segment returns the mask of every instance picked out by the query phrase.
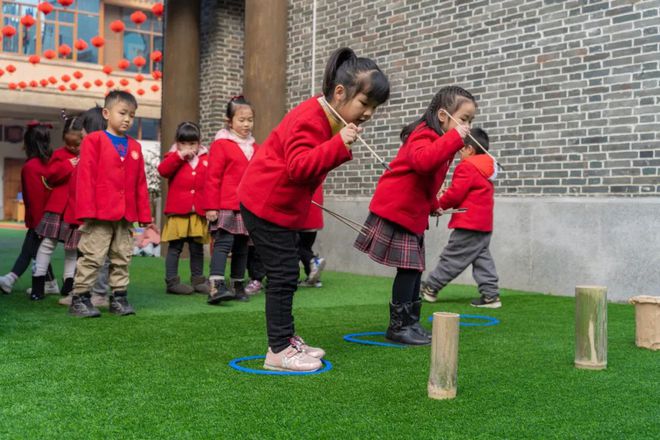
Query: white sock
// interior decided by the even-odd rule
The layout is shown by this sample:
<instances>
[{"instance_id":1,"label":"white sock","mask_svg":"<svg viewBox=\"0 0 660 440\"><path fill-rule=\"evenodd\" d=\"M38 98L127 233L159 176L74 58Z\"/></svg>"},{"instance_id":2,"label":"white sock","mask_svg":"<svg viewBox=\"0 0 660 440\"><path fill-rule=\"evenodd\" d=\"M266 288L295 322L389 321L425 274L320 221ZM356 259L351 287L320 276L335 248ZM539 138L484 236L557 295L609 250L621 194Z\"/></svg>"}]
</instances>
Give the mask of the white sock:
<instances>
[{"instance_id":1,"label":"white sock","mask_svg":"<svg viewBox=\"0 0 660 440\"><path fill-rule=\"evenodd\" d=\"M225 280L225 278L224 276L212 275L209 278L209 280L213 281L214 280Z\"/></svg>"}]
</instances>

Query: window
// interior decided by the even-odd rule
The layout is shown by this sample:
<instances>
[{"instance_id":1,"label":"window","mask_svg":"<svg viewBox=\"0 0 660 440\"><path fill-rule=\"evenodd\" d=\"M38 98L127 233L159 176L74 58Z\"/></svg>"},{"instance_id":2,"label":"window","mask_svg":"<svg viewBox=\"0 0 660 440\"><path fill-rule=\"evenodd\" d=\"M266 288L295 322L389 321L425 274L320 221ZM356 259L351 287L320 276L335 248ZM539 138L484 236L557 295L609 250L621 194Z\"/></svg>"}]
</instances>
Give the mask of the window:
<instances>
[{"instance_id":1,"label":"window","mask_svg":"<svg viewBox=\"0 0 660 440\"><path fill-rule=\"evenodd\" d=\"M160 119L140 118L135 118L134 123L130 130L126 134L138 140L145 140L158 141L160 137Z\"/></svg>"},{"instance_id":2,"label":"window","mask_svg":"<svg viewBox=\"0 0 660 440\"><path fill-rule=\"evenodd\" d=\"M123 22L127 25L123 35L123 58L132 61L134 57L141 56L145 58L147 62L146 66L141 69L147 71L162 70L162 61L155 63L150 58L151 53L156 50L163 51L162 21L158 20L150 13L145 12L147 16L147 20L138 27L136 24L131 21L130 16L135 10L122 7L120 11ZM127 71L137 72L138 68L132 64Z\"/></svg>"}]
</instances>

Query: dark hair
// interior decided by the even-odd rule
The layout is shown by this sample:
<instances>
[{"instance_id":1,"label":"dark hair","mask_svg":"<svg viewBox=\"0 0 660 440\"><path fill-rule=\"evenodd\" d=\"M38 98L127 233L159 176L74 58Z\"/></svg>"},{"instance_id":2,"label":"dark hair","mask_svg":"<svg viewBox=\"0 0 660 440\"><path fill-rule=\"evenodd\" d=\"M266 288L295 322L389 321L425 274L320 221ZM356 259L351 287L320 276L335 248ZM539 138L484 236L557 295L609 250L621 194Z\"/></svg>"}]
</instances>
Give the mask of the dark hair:
<instances>
[{"instance_id":1,"label":"dark hair","mask_svg":"<svg viewBox=\"0 0 660 440\"><path fill-rule=\"evenodd\" d=\"M81 115L82 125L86 133L91 133L97 131L105 130L107 127L107 120L103 116L102 111L102 107L96 106L91 108L86 111Z\"/></svg>"},{"instance_id":2,"label":"dark hair","mask_svg":"<svg viewBox=\"0 0 660 440\"><path fill-rule=\"evenodd\" d=\"M473 102L476 106L476 100L468 91L458 86L448 86L440 89L433 98L425 112L421 117L403 128L400 135L401 140L405 141L410 134L421 124L424 123L430 128L440 135L445 134L437 115L440 109L445 109L450 115L457 111L461 104L468 100Z\"/></svg>"},{"instance_id":3,"label":"dark hair","mask_svg":"<svg viewBox=\"0 0 660 440\"><path fill-rule=\"evenodd\" d=\"M24 136L24 142L26 154L28 159L37 158L44 163L46 163L52 154L52 150L50 144L50 127L44 124L32 124L28 126Z\"/></svg>"},{"instance_id":4,"label":"dark hair","mask_svg":"<svg viewBox=\"0 0 660 440\"><path fill-rule=\"evenodd\" d=\"M389 99L390 87L388 78L380 69L374 61L368 58L357 57L352 49L344 47L335 51L330 57L326 65L323 81L323 93L327 101L331 101L336 85L341 85L345 87L347 92L347 99L352 99L359 93L364 93L370 101L380 105Z\"/></svg>"},{"instance_id":5,"label":"dark hair","mask_svg":"<svg viewBox=\"0 0 660 440\"><path fill-rule=\"evenodd\" d=\"M467 146L471 146L475 151L476 154L485 154L489 149L489 137L487 133L483 129L479 128L472 128L470 131L470 135L487 151L483 151L468 135L465 140L464 144Z\"/></svg>"},{"instance_id":6,"label":"dark hair","mask_svg":"<svg viewBox=\"0 0 660 440\"><path fill-rule=\"evenodd\" d=\"M242 105L246 105L250 107L254 114L254 109L249 101L247 101L243 95L239 95L233 97L228 101L226 109L226 115L227 119L231 121L235 114L238 106Z\"/></svg>"},{"instance_id":7,"label":"dark hair","mask_svg":"<svg viewBox=\"0 0 660 440\"><path fill-rule=\"evenodd\" d=\"M176 142L199 142L201 138L201 132L199 127L196 123L187 121L179 124L176 130L175 138Z\"/></svg>"},{"instance_id":8,"label":"dark hair","mask_svg":"<svg viewBox=\"0 0 660 440\"><path fill-rule=\"evenodd\" d=\"M80 116L71 116L66 114L65 110L62 110L61 115L62 119L64 120L64 124L62 136L64 141L66 141L65 137L69 132L74 131L83 131L83 118Z\"/></svg>"},{"instance_id":9,"label":"dark hair","mask_svg":"<svg viewBox=\"0 0 660 440\"><path fill-rule=\"evenodd\" d=\"M113 90L108 93L105 99L104 107L108 109L118 102L124 102L129 105L137 109L138 105L136 98L130 93L122 90Z\"/></svg>"}]
</instances>

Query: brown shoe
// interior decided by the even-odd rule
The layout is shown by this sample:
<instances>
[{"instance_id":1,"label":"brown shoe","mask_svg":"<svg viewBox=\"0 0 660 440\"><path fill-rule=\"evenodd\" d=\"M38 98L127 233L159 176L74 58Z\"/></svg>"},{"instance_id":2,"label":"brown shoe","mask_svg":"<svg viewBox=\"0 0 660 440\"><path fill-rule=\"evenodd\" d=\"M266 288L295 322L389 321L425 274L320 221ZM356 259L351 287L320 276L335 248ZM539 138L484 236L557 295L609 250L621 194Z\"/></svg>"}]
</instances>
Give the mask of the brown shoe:
<instances>
[{"instance_id":1,"label":"brown shoe","mask_svg":"<svg viewBox=\"0 0 660 440\"><path fill-rule=\"evenodd\" d=\"M166 280L165 279L167 288L166 289L166 293L178 295L189 295L195 292L192 286L186 285L181 283L180 277L177 276Z\"/></svg>"},{"instance_id":2,"label":"brown shoe","mask_svg":"<svg viewBox=\"0 0 660 440\"><path fill-rule=\"evenodd\" d=\"M91 303L96 307L109 307L109 300L107 296L108 295L101 295L96 293L92 293L91 296Z\"/></svg>"},{"instance_id":3,"label":"brown shoe","mask_svg":"<svg viewBox=\"0 0 660 440\"><path fill-rule=\"evenodd\" d=\"M307 354L291 345L278 353L274 353L270 347L267 352L264 364L264 368L270 370L299 372L316 371L322 367L322 362L318 359Z\"/></svg>"},{"instance_id":4,"label":"brown shoe","mask_svg":"<svg viewBox=\"0 0 660 440\"><path fill-rule=\"evenodd\" d=\"M203 276L191 276L191 283L193 288L196 293L208 295L210 290L207 278Z\"/></svg>"}]
</instances>

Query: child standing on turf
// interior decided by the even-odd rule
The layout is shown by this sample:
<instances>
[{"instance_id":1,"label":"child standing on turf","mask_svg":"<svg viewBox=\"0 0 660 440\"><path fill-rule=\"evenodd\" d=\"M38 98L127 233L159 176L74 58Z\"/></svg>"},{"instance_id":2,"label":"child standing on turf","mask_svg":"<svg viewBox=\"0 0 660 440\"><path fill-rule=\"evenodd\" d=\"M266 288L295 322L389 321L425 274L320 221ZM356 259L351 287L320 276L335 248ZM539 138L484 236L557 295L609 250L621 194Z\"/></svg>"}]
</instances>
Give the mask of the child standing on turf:
<instances>
[{"instance_id":1,"label":"child standing on turf","mask_svg":"<svg viewBox=\"0 0 660 440\"><path fill-rule=\"evenodd\" d=\"M226 300L233 299L248 301L248 296L245 291L244 280L248 254L248 233L241 215L237 189L247 167L257 148L252 132L254 121L254 112L250 103L242 96L236 96L229 101L226 108L227 128L219 131L210 149L210 154L208 176L205 188L205 203L206 215L213 240L213 248L211 257L209 304L214 305ZM225 281L225 267L230 251L232 256L231 261L231 287L234 293L231 293Z\"/></svg>"},{"instance_id":2,"label":"child standing on turf","mask_svg":"<svg viewBox=\"0 0 660 440\"><path fill-rule=\"evenodd\" d=\"M133 123L137 106L135 98L128 92L114 90L107 95L104 103L103 116L108 122L107 130L88 134L83 141L77 173L76 190L76 217L85 223L80 228L82 234L78 248L82 254L78 261L71 306L69 308L70 314L81 317L100 317L100 312L90 302L90 291L107 254L110 259L109 285L112 290L109 312L120 315L134 314L134 310L127 300L127 288L129 281L128 267L133 251L132 222L139 222L144 227L152 221L143 158L140 143L125 135Z\"/></svg>"},{"instance_id":3,"label":"child standing on turf","mask_svg":"<svg viewBox=\"0 0 660 440\"><path fill-rule=\"evenodd\" d=\"M291 110L271 133L249 166L239 187L239 197L243 218L266 270L268 281L266 292L266 320L269 346L264 364L266 369L290 371L314 371L322 366L321 359L325 353L322 349L309 346L295 334L292 311L293 298L299 276L298 231L303 227L309 212L313 194L331 170L352 159L351 146L360 131L358 125L370 119L377 107L389 98L389 82L373 60L366 58L358 58L350 48L340 48L332 54L326 66L323 84L323 96L312 97ZM349 124L343 128L341 121L334 116L333 109Z\"/></svg>"},{"instance_id":4,"label":"child standing on turf","mask_svg":"<svg viewBox=\"0 0 660 440\"><path fill-rule=\"evenodd\" d=\"M204 257L203 245L209 242L209 238L204 208L204 187L206 180L208 164L208 149L200 144L201 136L199 126L192 122L183 122L177 128L175 136L176 142L165 156L158 169L161 176L168 179L168 193L164 212L167 217L163 230L161 240L169 243L165 264L166 268L166 293L187 295L196 292L208 294L209 290L203 273ZM179 257L186 242L190 252L191 285L182 284L178 272Z\"/></svg>"},{"instance_id":5,"label":"child standing on turf","mask_svg":"<svg viewBox=\"0 0 660 440\"><path fill-rule=\"evenodd\" d=\"M472 301L471 306L489 308L501 308L498 286L498 278L494 262L489 250L493 226L494 190L493 180L496 176L496 164L493 158L478 146L472 139L468 138L460 151L461 161L455 169L449 189L440 198L440 210L455 208L467 208L466 212L453 214L447 227L454 229L436 267L421 284L421 292L425 300L432 302L437 301L437 293L466 269L470 264L473 268L473 276L478 285L481 297ZM489 150L489 138L486 132L478 128L473 128L470 134L484 149Z\"/></svg>"},{"instance_id":6,"label":"child standing on turf","mask_svg":"<svg viewBox=\"0 0 660 440\"><path fill-rule=\"evenodd\" d=\"M355 243L356 248L366 253L376 262L397 268L397 273L394 280L390 305L390 320L386 335L387 339L405 344L416 345L430 344L431 334L419 324L421 305L419 294L422 273L425 267L424 232L428 225L428 216L440 207L436 196L442 185L454 156L463 146L463 142L476 111L476 101L470 93L459 87L443 87L434 97L422 117L405 127L400 136L403 143L396 157L390 164L391 171L386 171L380 179L369 207L370 212L363 229Z\"/></svg>"}]
</instances>

